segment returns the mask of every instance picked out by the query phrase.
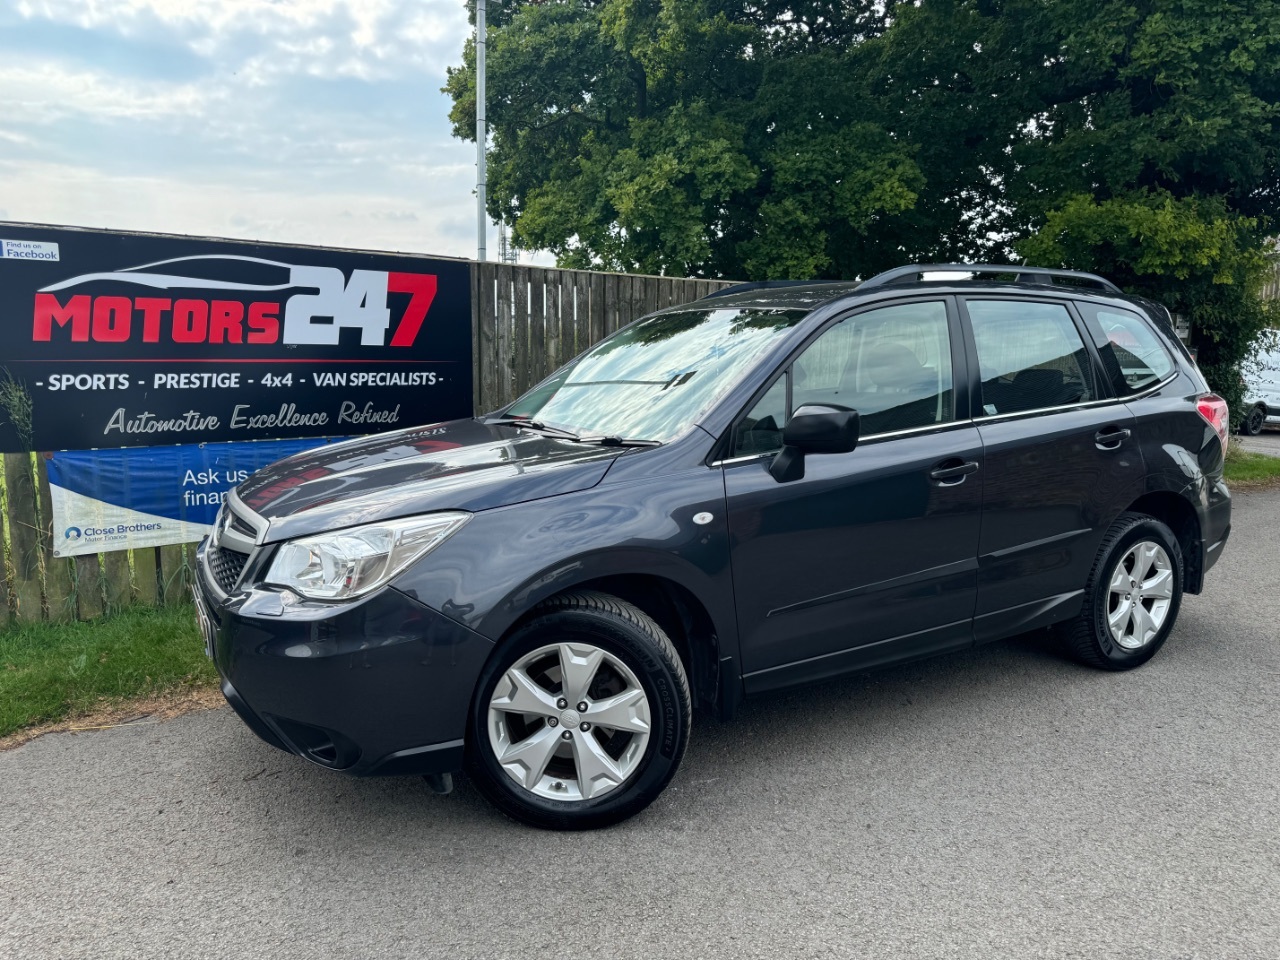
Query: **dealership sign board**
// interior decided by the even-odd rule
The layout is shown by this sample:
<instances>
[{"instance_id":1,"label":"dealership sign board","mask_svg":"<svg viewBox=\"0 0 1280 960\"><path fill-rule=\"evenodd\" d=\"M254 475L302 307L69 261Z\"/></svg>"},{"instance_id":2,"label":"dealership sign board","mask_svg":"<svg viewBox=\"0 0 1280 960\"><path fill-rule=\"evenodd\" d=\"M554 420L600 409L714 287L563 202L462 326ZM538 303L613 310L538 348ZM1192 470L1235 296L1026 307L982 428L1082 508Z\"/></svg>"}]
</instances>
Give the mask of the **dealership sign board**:
<instances>
[{"instance_id":1,"label":"dealership sign board","mask_svg":"<svg viewBox=\"0 0 1280 960\"><path fill-rule=\"evenodd\" d=\"M226 493L261 467L320 445L324 440L297 440L196 444L148 448L127 448L53 453L48 462L51 500L54 556L61 557L197 541L210 531Z\"/></svg>"},{"instance_id":2,"label":"dealership sign board","mask_svg":"<svg viewBox=\"0 0 1280 960\"><path fill-rule=\"evenodd\" d=\"M78 449L358 435L471 415L472 392L470 273L467 261L322 248L0 223L0 451Z\"/></svg>"}]
</instances>

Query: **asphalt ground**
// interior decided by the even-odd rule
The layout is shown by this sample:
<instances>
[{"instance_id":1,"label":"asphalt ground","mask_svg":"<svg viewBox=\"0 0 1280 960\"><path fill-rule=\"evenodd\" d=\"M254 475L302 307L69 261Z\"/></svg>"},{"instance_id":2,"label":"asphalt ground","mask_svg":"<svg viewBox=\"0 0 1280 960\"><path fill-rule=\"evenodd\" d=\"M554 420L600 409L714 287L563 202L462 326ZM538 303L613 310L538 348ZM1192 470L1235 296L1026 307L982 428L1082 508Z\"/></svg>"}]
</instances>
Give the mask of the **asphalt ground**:
<instances>
[{"instance_id":1,"label":"asphalt ground","mask_svg":"<svg viewBox=\"0 0 1280 960\"><path fill-rule=\"evenodd\" d=\"M1262 432L1256 436L1239 435L1240 442L1245 449L1254 452L1264 453L1274 456L1280 456L1280 428L1266 427Z\"/></svg>"},{"instance_id":2,"label":"asphalt ground","mask_svg":"<svg viewBox=\"0 0 1280 960\"><path fill-rule=\"evenodd\" d=\"M1177 628L1156 660L1131 674L1102 674L1065 660L1042 634L750 703L735 722L698 721L688 755L669 791L644 814L610 831L570 835L535 831L504 820L463 780L452 796L435 797L417 780L350 780L262 745L227 709L95 733L50 735L0 756L0 957L37 958L736 958L1275 958L1280 956L1280 650L1277 646L1280 489L1238 495L1233 537L1201 597L1187 598Z\"/></svg>"}]
</instances>

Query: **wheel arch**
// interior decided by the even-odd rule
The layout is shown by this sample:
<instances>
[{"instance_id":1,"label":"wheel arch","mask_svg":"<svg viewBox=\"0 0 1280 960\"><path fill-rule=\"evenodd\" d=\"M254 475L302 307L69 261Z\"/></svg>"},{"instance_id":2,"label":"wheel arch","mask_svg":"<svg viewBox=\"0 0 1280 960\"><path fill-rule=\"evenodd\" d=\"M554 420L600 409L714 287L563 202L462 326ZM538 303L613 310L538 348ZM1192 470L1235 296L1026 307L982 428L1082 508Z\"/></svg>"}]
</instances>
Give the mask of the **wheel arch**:
<instances>
[{"instance_id":1,"label":"wheel arch","mask_svg":"<svg viewBox=\"0 0 1280 960\"><path fill-rule=\"evenodd\" d=\"M1185 496L1166 490L1157 490L1143 494L1128 507L1126 512L1141 513L1158 520L1170 528L1178 542L1183 558L1183 589L1185 593L1197 594L1201 591L1204 573L1203 568L1201 523L1196 509Z\"/></svg>"},{"instance_id":2,"label":"wheel arch","mask_svg":"<svg viewBox=\"0 0 1280 960\"><path fill-rule=\"evenodd\" d=\"M651 572L612 572L567 584L557 584L557 589L531 603L503 632L494 648L494 656L503 640L539 614L541 604L562 594L590 590L610 595L633 605L652 618L668 637L684 665L695 707L711 710L722 717L729 717L739 702L741 681L735 675L735 658L724 653L723 631L717 629L716 620L702 599L687 586L670 577Z\"/></svg>"}]
</instances>

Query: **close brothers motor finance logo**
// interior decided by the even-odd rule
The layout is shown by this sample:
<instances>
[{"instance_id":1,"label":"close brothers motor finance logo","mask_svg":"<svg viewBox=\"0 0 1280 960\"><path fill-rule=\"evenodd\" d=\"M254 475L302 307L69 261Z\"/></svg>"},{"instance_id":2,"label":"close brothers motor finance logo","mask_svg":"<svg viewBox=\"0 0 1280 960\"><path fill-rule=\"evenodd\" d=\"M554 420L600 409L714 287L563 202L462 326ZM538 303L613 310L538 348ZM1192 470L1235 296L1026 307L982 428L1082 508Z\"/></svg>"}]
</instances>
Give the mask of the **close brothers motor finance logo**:
<instances>
[{"instance_id":1,"label":"close brothers motor finance logo","mask_svg":"<svg viewBox=\"0 0 1280 960\"><path fill-rule=\"evenodd\" d=\"M339 345L341 329L359 329L361 347L413 347L437 292L437 275L355 269L348 280L338 268L290 264L253 257L228 255L199 255L170 259L115 271L84 274L44 287L34 295L33 342L48 342L69 336L71 342L120 343ZM74 291L83 284L112 280L158 291L198 290L201 295L93 295ZM408 304L393 329L388 293L409 294ZM253 273L252 281L225 279L237 272ZM223 299L207 292L224 290L238 299ZM298 289L282 301L280 294ZM211 272L208 278L193 274Z\"/></svg>"},{"instance_id":2,"label":"close brothers motor finance logo","mask_svg":"<svg viewBox=\"0 0 1280 960\"><path fill-rule=\"evenodd\" d=\"M82 532L80 528L75 526L69 526L64 533L64 538L69 541L74 542L79 541L82 537Z\"/></svg>"}]
</instances>

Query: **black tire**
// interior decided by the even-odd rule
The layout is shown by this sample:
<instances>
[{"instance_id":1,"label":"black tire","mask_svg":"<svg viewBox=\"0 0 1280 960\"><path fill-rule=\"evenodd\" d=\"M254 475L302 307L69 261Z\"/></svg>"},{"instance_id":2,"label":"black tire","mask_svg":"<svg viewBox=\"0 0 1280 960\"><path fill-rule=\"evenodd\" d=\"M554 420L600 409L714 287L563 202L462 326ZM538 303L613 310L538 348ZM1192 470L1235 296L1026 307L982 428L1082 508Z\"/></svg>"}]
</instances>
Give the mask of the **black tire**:
<instances>
[{"instance_id":1,"label":"black tire","mask_svg":"<svg viewBox=\"0 0 1280 960\"><path fill-rule=\"evenodd\" d=\"M468 769L479 790L501 811L516 820L544 829L583 830L609 826L631 817L649 805L669 784L684 754L690 732L692 708L688 681L679 655L661 628L640 609L615 597L598 592L582 591L555 596L541 604L533 617L507 638L481 674L472 706L467 741ZM647 743L627 778L600 796L561 801L537 794L517 781L500 765L490 738L489 708L499 681L523 658L547 646L566 642L588 644L618 659L634 675L648 700L650 723ZM603 739L609 735L597 725L594 736ZM586 736L576 728L573 736Z\"/></svg>"},{"instance_id":2,"label":"black tire","mask_svg":"<svg viewBox=\"0 0 1280 960\"><path fill-rule=\"evenodd\" d=\"M1144 514L1126 513L1118 518L1105 535L1085 588L1085 603L1078 617L1062 625L1059 632L1071 653L1085 664L1102 669L1117 671L1135 668L1150 660L1164 643L1176 622L1181 603L1184 571L1180 546L1172 531L1162 522ZM1163 622L1153 637L1135 649L1127 649L1118 643L1108 624L1111 600L1110 584L1118 566L1124 562L1131 548L1143 540L1162 547L1171 564L1171 597Z\"/></svg>"},{"instance_id":3,"label":"black tire","mask_svg":"<svg viewBox=\"0 0 1280 960\"><path fill-rule=\"evenodd\" d=\"M1241 421L1240 432L1246 435L1255 436L1261 433L1265 425L1267 414L1266 409L1259 404L1250 409Z\"/></svg>"}]
</instances>

